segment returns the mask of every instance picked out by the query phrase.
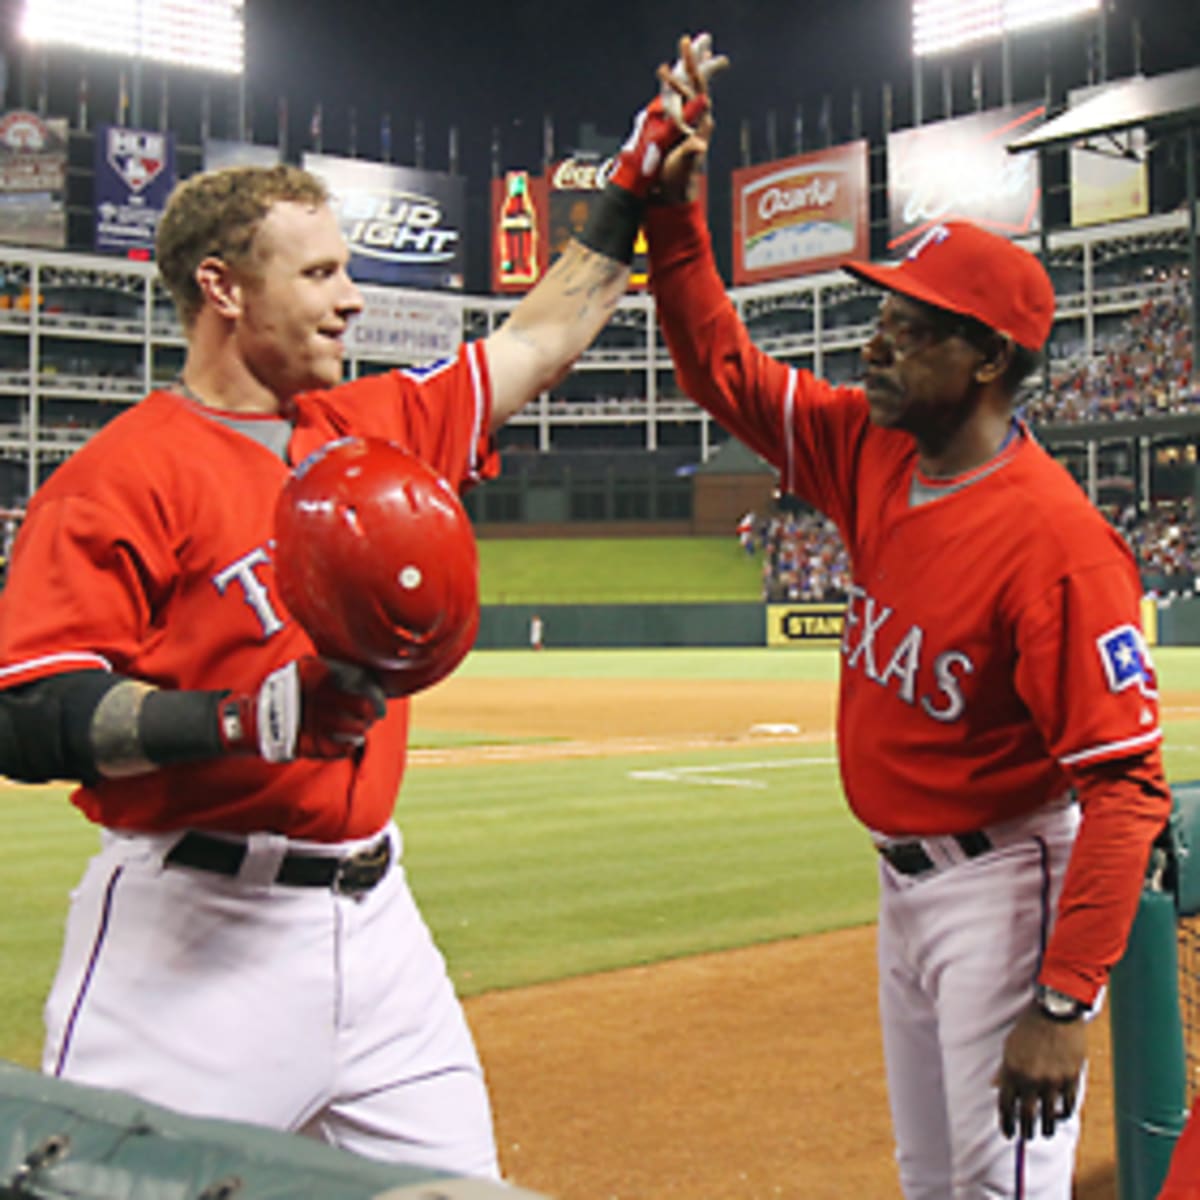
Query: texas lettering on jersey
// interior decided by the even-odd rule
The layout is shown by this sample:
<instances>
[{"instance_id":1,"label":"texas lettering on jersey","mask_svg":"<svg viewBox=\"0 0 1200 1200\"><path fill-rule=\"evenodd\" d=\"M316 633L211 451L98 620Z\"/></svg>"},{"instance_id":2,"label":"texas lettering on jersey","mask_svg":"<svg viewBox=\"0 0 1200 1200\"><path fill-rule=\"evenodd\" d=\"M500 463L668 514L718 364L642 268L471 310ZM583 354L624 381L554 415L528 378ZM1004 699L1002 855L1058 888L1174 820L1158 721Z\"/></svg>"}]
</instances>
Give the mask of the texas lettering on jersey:
<instances>
[{"instance_id":1,"label":"texas lettering on jersey","mask_svg":"<svg viewBox=\"0 0 1200 1200\"><path fill-rule=\"evenodd\" d=\"M849 588L841 648L845 671L861 670L866 679L882 687L891 689L907 705L916 707L933 720L950 723L961 717L966 705L960 678L974 673L976 667L968 654L953 648L938 650L927 645L927 633L920 625L912 624L904 631L882 666L877 655L882 655L894 632L888 624L895 625L892 608L878 602L860 586L853 585Z\"/></svg>"}]
</instances>

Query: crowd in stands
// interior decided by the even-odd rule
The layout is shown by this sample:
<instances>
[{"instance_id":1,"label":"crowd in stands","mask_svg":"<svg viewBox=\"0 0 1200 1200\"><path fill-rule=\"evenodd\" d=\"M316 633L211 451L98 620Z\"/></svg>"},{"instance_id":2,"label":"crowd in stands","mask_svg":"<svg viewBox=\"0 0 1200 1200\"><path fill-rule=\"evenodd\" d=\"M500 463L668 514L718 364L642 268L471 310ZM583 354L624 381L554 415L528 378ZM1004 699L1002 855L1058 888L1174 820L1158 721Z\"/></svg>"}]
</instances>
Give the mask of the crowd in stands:
<instances>
[{"instance_id":1,"label":"crowd in stands","mask_svg":"<svg viewBox=\"0 0 1200 1200\"><path fill-rule=\"evenodd\" d=\"M1052 376L1048 392L1030 396L1023 406L1023 414L1030 423L1094 421L1200 410L1200 383L1191 380L1193 357L1190 332L1191 297L1187 273L1183 267L1157 269L1151 282L1158 286L1155 296L1146 300L1136 314L1121 323L1117 332L1105 342L1103 353Z\"/></svg>"},{"instance_id":2,"label":"crowd in stands","mask_svg":"<svg viewBox=\"0 0 1200 1200\"><path fill-rule=\"evenodd\" d=\"M769 603L845 601L852 575L847 553L834 523L819 513L783 511L760 521L750 512L739 521L736 533L745 553L762 555L762 599ZM1129 544L1145 577L1173 579L1186 589L1200 572L1200 538L1197 531L1195 500L1189 498L1181 501L1162 503L1141 514L1134 506L1104 512Z\"/></svg>"},{"instance_id":3,"label":"crowd in stands","mask_svg":"<svg viewBox=\"0 0 1200 1200\"><path fill-rule=\"evenodd\" d=\"M1125 509L1115 522L1134 552L1143 573L1149 576L1184 577L1200 574L1200 540L1197 533L1195 500L1188 498L1180 502L1157 504L1150 512L1140 514L1131 506Z\"/></svg>"},{"instance_id":4,"label":"crowd in stands","mask_svg":"<svg viewBox=\"0 0 1200 1200\"><path fill-rule=\"evenodd\" d=\"M851 579L849 558L836 527L831 520L816 512L784 511L759 522L752 513L743 518L738 527L739 539L746 553L762 553L762 595L766 602L833 602L846 600Z\"/></svg>"}]
</instances>

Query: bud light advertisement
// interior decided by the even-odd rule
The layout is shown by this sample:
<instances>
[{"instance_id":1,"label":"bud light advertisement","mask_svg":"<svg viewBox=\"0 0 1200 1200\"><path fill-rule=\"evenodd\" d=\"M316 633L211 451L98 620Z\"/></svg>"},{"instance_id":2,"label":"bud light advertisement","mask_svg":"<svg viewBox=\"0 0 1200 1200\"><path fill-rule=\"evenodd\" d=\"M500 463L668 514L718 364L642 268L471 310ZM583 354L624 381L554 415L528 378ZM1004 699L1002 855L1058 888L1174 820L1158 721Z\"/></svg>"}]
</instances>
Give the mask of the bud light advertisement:
<instances>
[{"instance_id":1,"label":"bud light advertisement","mask_svg":"<svg viewBox=\"0 0 1200 1200\"><path fill-rule=\"evenodd\" d=\"M356 281L426 289L460 290L464 287L465 178L438 172L305 152L302 166L323 180L331 193L331 203L351 253L349 272Z\"/></svg>"},{"instance_id":2,"label":"bud light advertisement","mask_svg":"<svg viewBox=\"0 0 1200 1200\"><path fill-rule=\"evenodd\" d=\"M1041 181L1037 154L1009 154L1006 145L1034 129L1044 119L1045 109L1042 104L1028 104L973 114L888 134L887 146L889 223L889 249L906 249L934 226L951 219L969 220L1001 235L1022 236L1040 229Z\"/></svg>"}]
</instances>

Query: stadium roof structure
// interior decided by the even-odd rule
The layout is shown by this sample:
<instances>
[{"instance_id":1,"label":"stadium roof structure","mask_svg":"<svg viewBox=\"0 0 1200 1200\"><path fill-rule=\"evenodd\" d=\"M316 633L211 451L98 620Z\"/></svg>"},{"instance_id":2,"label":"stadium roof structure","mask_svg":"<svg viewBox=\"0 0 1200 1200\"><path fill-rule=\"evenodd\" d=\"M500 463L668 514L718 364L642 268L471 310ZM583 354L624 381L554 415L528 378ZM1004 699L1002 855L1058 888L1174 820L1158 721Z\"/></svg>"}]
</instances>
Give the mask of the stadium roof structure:
<instances>
[{"instance_id":1,"label":"stadium roof structure","mask_svg":"<svg viewBox=\"0 0 1200 1200\"><path fill-rule=\"evenodd\" d=\"M1200 66L1151 77L1141 77L1115 82L1101 93L1069 109L1007 145L1009 152L1054 148L1105 133L1114 133L1136 127L1159 132L1200 124Z\"/></svg>"},{"instance_id":2,"label":"stadium roof structure","mask_svg":"<svg viewBox=\"0 0 1200 1200\"><path fill-rule=\"evenodd\" d=\"M1191 298L1192 379L1200 379L1200 303L1200 224L1197 217L1197 159L1196 132L1200 125L1200 66L1149 77L1138 77L1115 82L1104 90L1006 145L1010 153L1036 151L1041 159L1050 149L1065 149L1071 144L1140 127L1153 137L1180 135L1185 147L1186 203L1189 227L1188 258ZM1043 190L1041 222L1043 257L1047 256L1045 194ZM1045 389L1049 385L1049 371L1043 372Z\"/></svg>"}]
</instances>

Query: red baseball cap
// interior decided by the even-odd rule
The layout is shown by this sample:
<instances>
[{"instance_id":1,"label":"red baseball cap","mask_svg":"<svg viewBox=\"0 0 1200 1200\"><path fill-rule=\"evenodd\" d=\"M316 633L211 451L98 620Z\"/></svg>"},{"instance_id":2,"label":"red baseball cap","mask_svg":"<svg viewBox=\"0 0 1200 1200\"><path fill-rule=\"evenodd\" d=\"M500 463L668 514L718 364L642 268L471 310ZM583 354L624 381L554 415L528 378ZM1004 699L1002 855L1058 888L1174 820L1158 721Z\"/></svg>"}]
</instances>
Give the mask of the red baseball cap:
<instances>
[{"instance_id":1,"label":"red baseball cap","mask_svg":"<svg viewBox=\"0 0 1200 1200\"><path fill-rule=\"evenodd\" d=\"M845 270L876 285L948 311L972 317L1030 350L1040 350L1050 334L1055 308L1055 292L1047 272L1035 256L1004 237L965 221L947 221L928 230L899 263L879 265L860 262L843 263Z\"/></svg>"}]
</instances>

